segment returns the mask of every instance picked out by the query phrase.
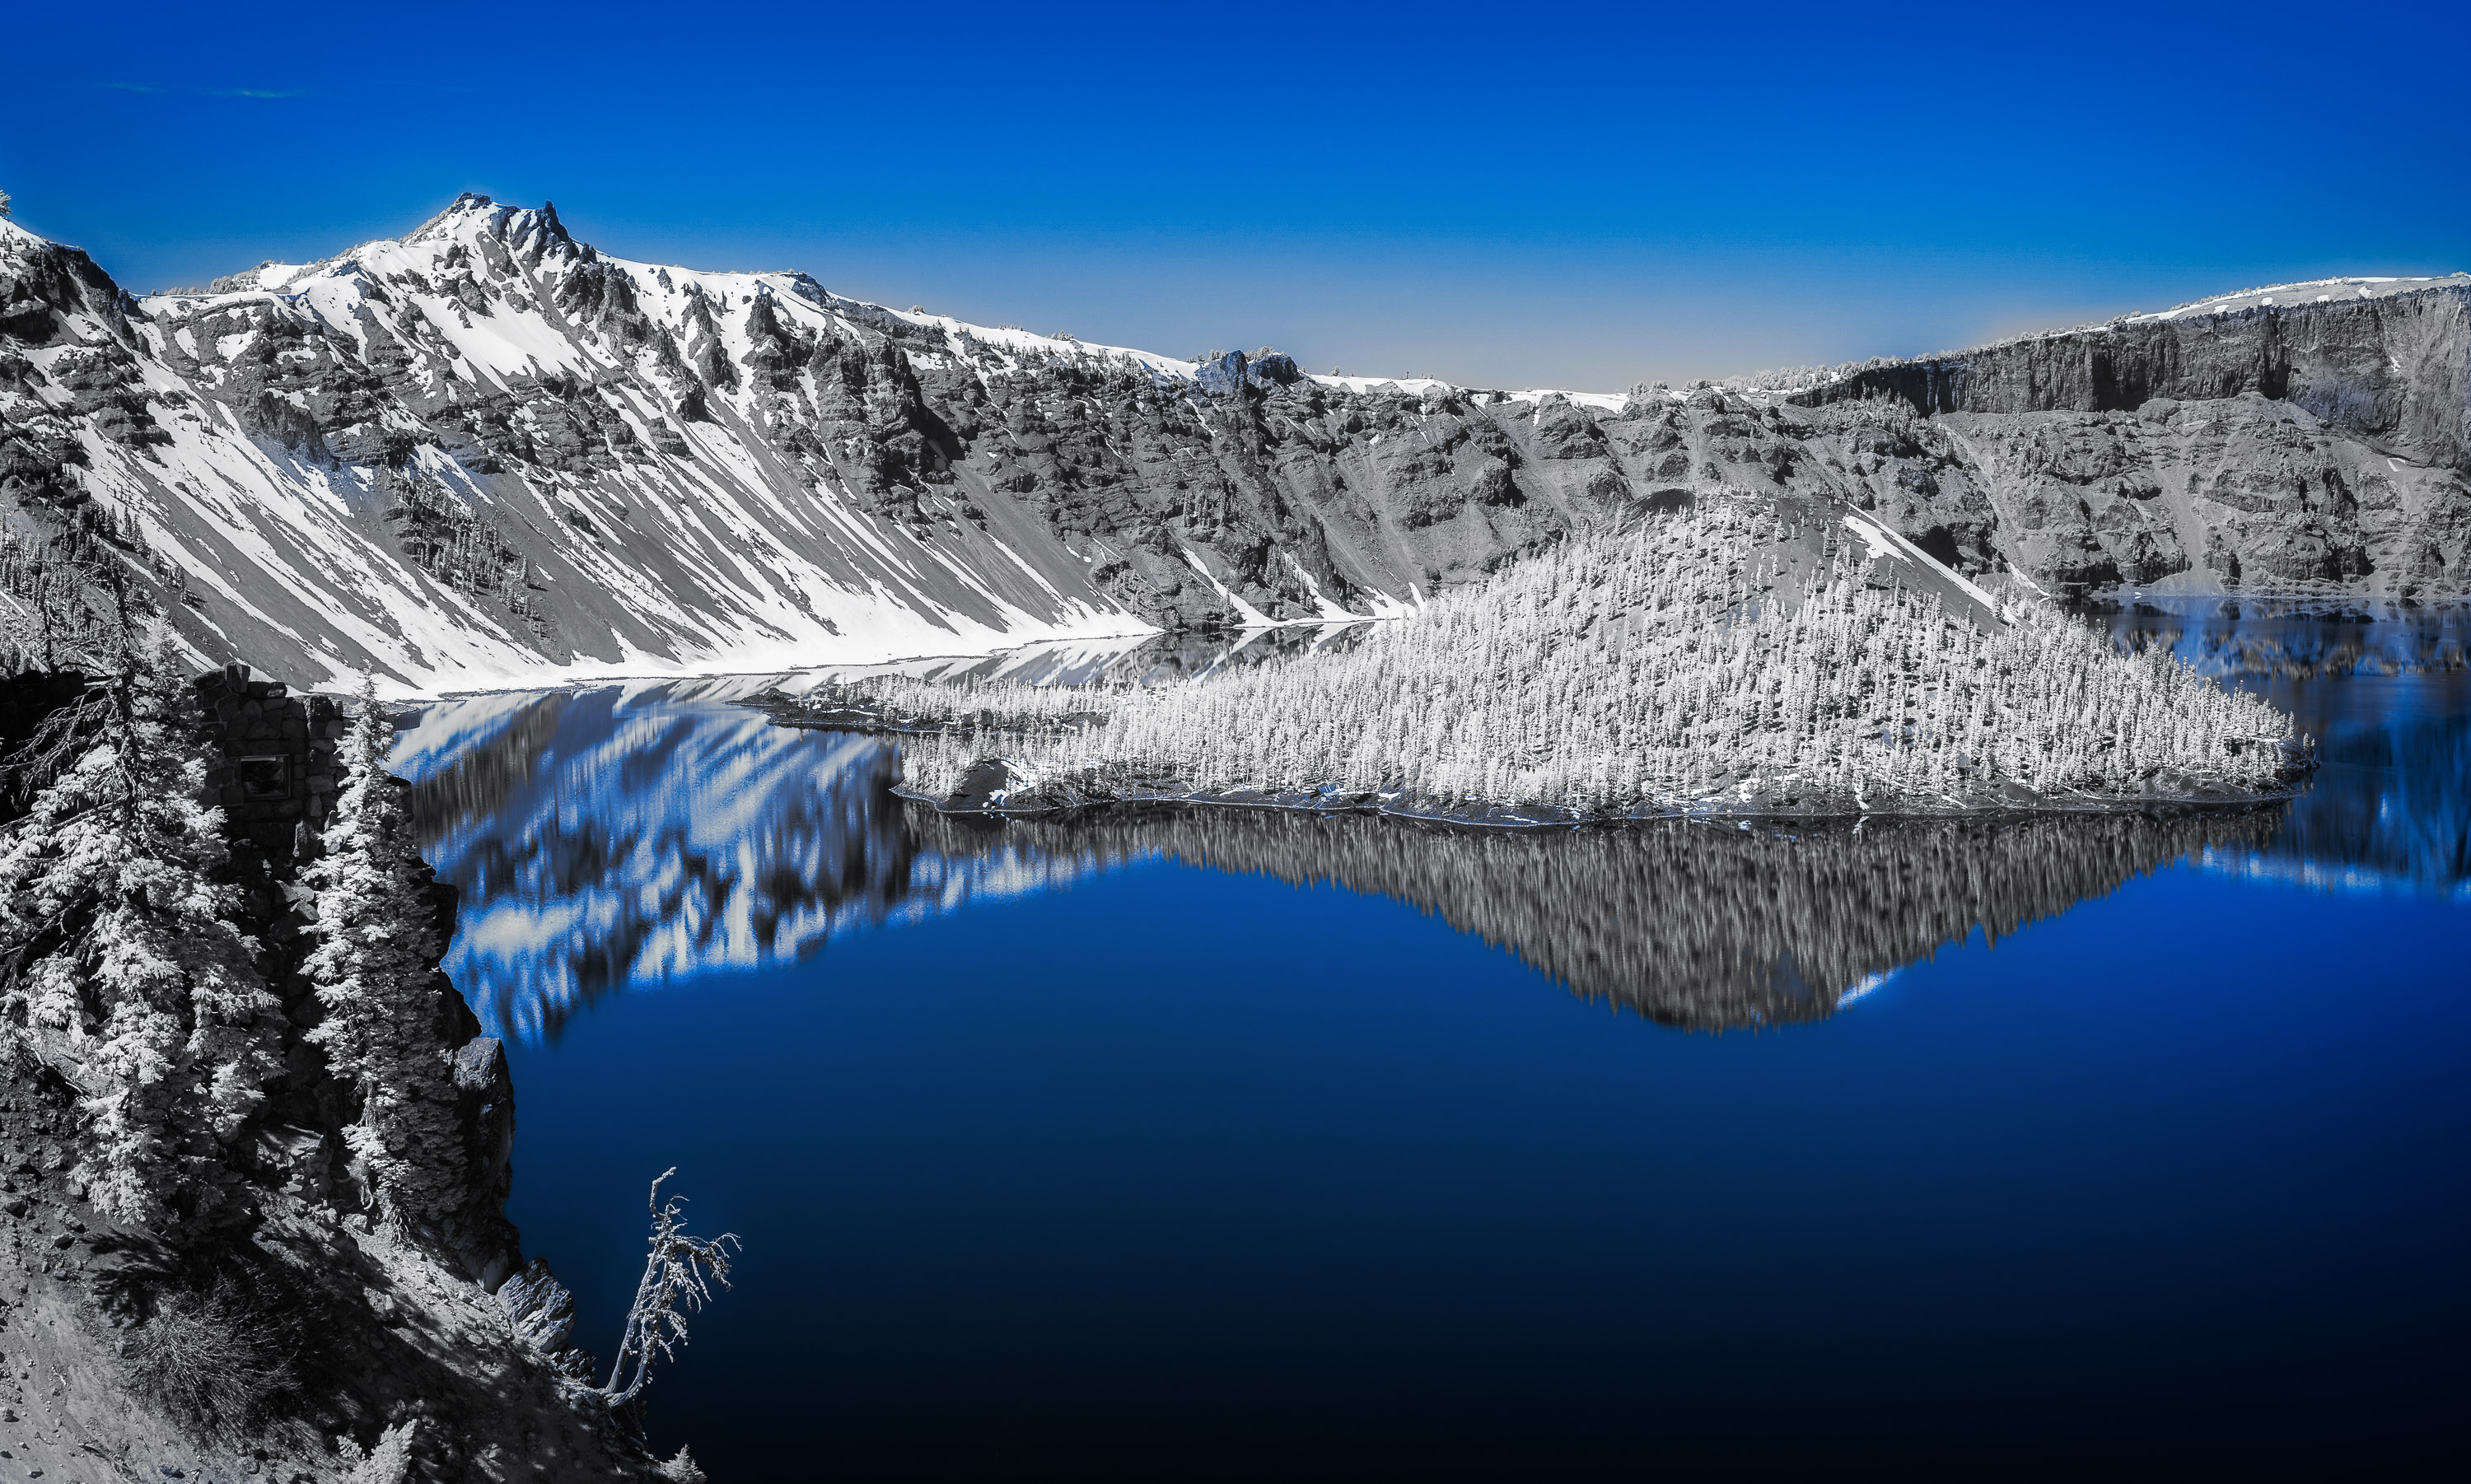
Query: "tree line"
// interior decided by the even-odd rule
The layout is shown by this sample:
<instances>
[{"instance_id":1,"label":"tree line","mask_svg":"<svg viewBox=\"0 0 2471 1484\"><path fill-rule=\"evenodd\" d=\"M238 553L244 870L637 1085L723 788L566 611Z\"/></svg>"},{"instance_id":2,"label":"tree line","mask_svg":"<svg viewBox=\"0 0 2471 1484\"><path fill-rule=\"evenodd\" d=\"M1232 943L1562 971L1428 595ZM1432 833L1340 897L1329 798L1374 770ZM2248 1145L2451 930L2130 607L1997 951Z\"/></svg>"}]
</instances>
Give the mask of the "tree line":
<instances>
[{"instance_id":1,"label":"tree line","mask_svg":"<svg viewBox=\"0 0 2471 1484\"><path fill-rule=\"evenodd\" d=\"M1688 810L1753 799L1840 797L1862 809L1955 810L2000 799L2049 804L2270 789L2286 774L2292 723L2263 699L2214 685L2166 653L2126 656L2043 602L2008 601L1993 624L1949 613L1935 593L1874 579L1869 561L1841 546L1800 578L1777 555L1793 533L1778 516L1728 503L1561 544L1476 584L1441 595L1345 653L1278 661L1158 689L1128 686L1060 692L997 682L933 683L894 676L865 683L865 699L920 734L904 740L906 780L920 791L947 795L983 760L1003 758L1024 780L1069 779L1097 796L1161 789L1385 794L1431 805L1551 806L1591 815Z\"/></svg>"}]
</instances>

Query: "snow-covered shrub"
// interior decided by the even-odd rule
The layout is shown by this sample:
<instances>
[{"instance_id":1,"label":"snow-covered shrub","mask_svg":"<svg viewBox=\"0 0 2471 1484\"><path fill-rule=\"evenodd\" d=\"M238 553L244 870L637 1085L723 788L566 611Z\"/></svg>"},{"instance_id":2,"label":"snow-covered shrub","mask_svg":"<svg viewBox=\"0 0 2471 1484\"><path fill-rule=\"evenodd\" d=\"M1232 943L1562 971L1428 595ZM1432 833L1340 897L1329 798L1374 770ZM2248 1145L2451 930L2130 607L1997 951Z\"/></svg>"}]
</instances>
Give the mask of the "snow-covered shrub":
<instances>
[{"instance_id":1,"label":"snow-covered shrub","mask_svg":"<svg viewBox=\"0 0 2471 1484\"><path fill-rule=\"evenodd\" d=\"M344 1132L347 1142L371 1174L376 1201L388 1215L428 1223L448 1214L462 1198L463 1152L454 1105L451 1048L437 1030L446 1009L436 967L440 949L429 896L430 873L420 859L404 789L384 767L394 729L366 686L343 751L349 777L322 834L323 854L302 873L316 892L316 947L303 962L324 1017L306 1038L324 1049L331 1074L362 1096L361 1118Z\"/></svg>"},{"instance_id":2,"label":"snow-covered shrub","mask_svg":"<svg viewBox=\"0 0 2471 1484\"><path fill-rule=\"evenodd\" d=\"M384 1430L377 1444L357 1464L351 1476L351 1484L409 1484L414 1477L415 1463L414 1449L420 1419L414 1418Z\"/></svg>"},{"instance_id":3,"label":"snow-covered shrub","mask_svg":"<svg viewBox=\"0 0 2471 1484\"><path fill-rule=\"evenodd\" d=\"M2289 719L2256 697L2223 690L2163 654L2131 659L2043 606L2012 603L1995 624L1950 618L1931 594L1872 583L1867 562L1843 553L1800 585L1782 579L1771 554L1786 531L1772 517L1730 505L1568 542L1431 601L1344 653L1274 661L1169 687L1055 691L995 683L955 687L895 677L863 684L868 701L923 732L904 742L906 779L921 791L947 795L986 758L1007 759L1013 779L1069 783L1095 799L1150 789L1382 792L1446 808L1464 803L1555 806L1591 814L1692 806L1730 797L1840 797L1870 808L1950 808L2022 789L2048 800L2271 786L2282 773Z\"/></svg>"},{"instance_id":4,"label":"snow-covered shrub","mask_svg":"<svg viewBox=\"0 0 2471 1484\"><path fill-rule=\"evenodd\" d=\"M186 689L160 640L123 644L119 670L49 728L56 772L0 844L0 1014L21 1027L35 1051L79 1089L83 1119L80 1172L97 1208L118 1219L155 1227L179 1211L212 1206L228 1175L224 1153L263 1100L262 1085L279 1070L280 1004L256 973L252 942L236 928L237 893L212 877L225 860L221 811L199 804L206 766L185 712Z\"/></svg>"},{"instance_id":5,"label":"snow-covered shrub","mask_svg":"<svg viewBox=\"0 0 2471 1484\"><path fill-rule=\"evenodd\" d=\"M656 1474L668 1484L707 1484L708 1476L693 1458L687 1447L683 1444L673 1455L657 1466Z\"/></svg>"}]
</instances>

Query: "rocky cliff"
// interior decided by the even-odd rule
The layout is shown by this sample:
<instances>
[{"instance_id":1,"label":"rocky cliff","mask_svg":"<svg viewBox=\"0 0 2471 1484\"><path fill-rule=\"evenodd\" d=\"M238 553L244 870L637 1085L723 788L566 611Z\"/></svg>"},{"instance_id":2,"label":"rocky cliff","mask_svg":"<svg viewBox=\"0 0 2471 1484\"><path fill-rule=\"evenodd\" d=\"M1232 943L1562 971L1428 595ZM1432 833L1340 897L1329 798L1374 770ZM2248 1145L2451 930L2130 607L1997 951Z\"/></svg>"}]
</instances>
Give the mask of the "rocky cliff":
<instances>
[{"instance_id":1,"label":"rocky cliff","mask_svg":"<svg viewBox=\"0 0 2471 1484\"><path fill-rule=\"evenodd\" d=\"M1885 405L1908 410L1945 436L1950 463L1979 489L1996 519L1987 533L2004 555L2042 582L2076 587L2167 583L2182 589L2283 593L2332 590L2448 599L2470 593L2471 451L2471 279L2339 280L2255 291L2060 334L2031 337L1962 354L1864 367L1792 399L1814 411ZM1912 482L1912 521L1943 503L1939 469Z\"/></svg>"},{"instance_id":2,"label":"rocky cliff","mask_svg":"<svg viewBox=\"0 0 2471 1484\"><path fill-rule=\"evenodd\" d=\"M231 1154L234 1199L151 1229L113 1220L90 1200L76 1156L93 1106L21 1027L0 1040L0 1479L274 1481L284 1484L409 1484L412 1481L695 1478L651 1460L633 1426L586 1391L568 1296L537 1260L527 1265L504 1209L511 1178L515 1106L504 1053L443 978L435 1044L453 1050L457 1148L435 1152L459 1177L460 1204L430 1227L375 1221L365 1171L341 1133L358 1116L360 1092L340 1083L303 1033L320 1018L312 984L300 972L311 907L297 869L317 838L303 830L344 778L332 744L341 726L334 707L232 667L199 679L202 739L220 761L208 783L227 803L227 880L239 890L259 970L283 1000L283 1070ZM441 943L453 934L456 894L440 885L433 897Z\"/></svg>"},{"instance_id":3,"label":"rocky cliff","mask_svg":"<svg viewBox=\"0 0 2471 1484\"><path fill-rule=\"evenodd\" d=\"M579 673L744 671L994 648L1047 638L1381 614L1596 522L1722 494L1780 495L1873 510L1939 557L1977 576L2012 570L2045 589L2142 585L2456 596L2471 588L2464 315L2471 280L2354 281L2266 293L1918 362L1870 365L1791 391L1746 385L1594 395L1310 375L1275 351L1167 357L856 302L797 272L712 273L616 260L571 237L552 208L515 209L468 196L416 230L314 265L266 265L200 289L131 297L82 253L0 224L0 509L16 544L84 530L211 656L242 655L293 684L325 684L370 666L400 687L437 690ZM19 639L51 620L33 561L0 555L0 606Z\"/></svg>"}]
</instances>

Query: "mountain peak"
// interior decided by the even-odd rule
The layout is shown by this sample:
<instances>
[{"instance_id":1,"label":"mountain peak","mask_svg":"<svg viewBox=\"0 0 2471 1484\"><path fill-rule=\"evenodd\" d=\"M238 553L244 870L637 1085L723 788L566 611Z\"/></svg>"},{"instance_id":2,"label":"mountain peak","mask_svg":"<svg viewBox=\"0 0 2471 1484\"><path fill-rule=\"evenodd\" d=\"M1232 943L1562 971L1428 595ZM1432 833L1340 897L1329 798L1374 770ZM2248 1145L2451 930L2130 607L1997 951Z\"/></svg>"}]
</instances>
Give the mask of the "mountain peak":
<instances>
[{"instance_id":1,"label":"mountain peak","mask_svg":"<svg viewBox=\"0 0 2471 1484\"><path fill-rule=\"evenodd\" d=\"M427 220L404 238L405 243L453 236L458 227L477 218L483 218L497 208L492 198L482 193L463 192L446 207Z\"/></svg>"},{"instance_id":2,"label":"mountain peak","mask_svg":"<svg viewBox=\"0 0 2471 1484\"><path fill-rule=\"evenodd\" d=\"M466 192L400 241L402 245L470 240L482 236L492 237L511 250L553 251L568 257L582 251L560 222L553 204L546 201L536 209L499 203L483 193Z\"/></svg>"}]
</instances>

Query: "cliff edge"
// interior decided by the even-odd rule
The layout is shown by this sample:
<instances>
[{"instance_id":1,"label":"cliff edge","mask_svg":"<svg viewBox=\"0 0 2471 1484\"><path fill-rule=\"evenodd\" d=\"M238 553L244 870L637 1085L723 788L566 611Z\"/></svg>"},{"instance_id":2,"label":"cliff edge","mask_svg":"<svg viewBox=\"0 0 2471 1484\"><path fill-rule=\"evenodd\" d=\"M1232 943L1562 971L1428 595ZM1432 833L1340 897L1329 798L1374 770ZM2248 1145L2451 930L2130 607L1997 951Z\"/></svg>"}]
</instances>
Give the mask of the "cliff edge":
<instances>
[{"instance_id":1,"label":"cliff edge","mask_svg":"<svg viewBox=\"0 0 2471 1484\"><path fill-rule=\"evenodd\" d=\"M370 1170L344 1133L362 1106L309 1033L321 1014L304 966L316 907L300 880L347 766L336 750L346 721L330 699L300 696L236 665L199 677L188 715L207 751L206 801L224 810L225 848L217 875L234 893L262 980L280 1000L279 1070L224 1152L211 1197L183 1198L151 1226L113 1217L88 1183L100 1080L92 1065L28 1025L0 1036L0 1477L70 1481L177 1478L229 1484L399 1484L412 1480L692 1479L701 1475L650 1459L631 1423L591 1393L584 1356L570 1348L571 1300L539 1260L526 1261L503 1207L510 1187L515 1108L505 1055L440 974L436 1024L415 1028L438 1056L451 1055L452 1137L425 1154L455 1182L436 1220L388 1219L375 1202ZM455 892L431 883L437 943L452 936Z\"/></svg>"}]
</instances>

